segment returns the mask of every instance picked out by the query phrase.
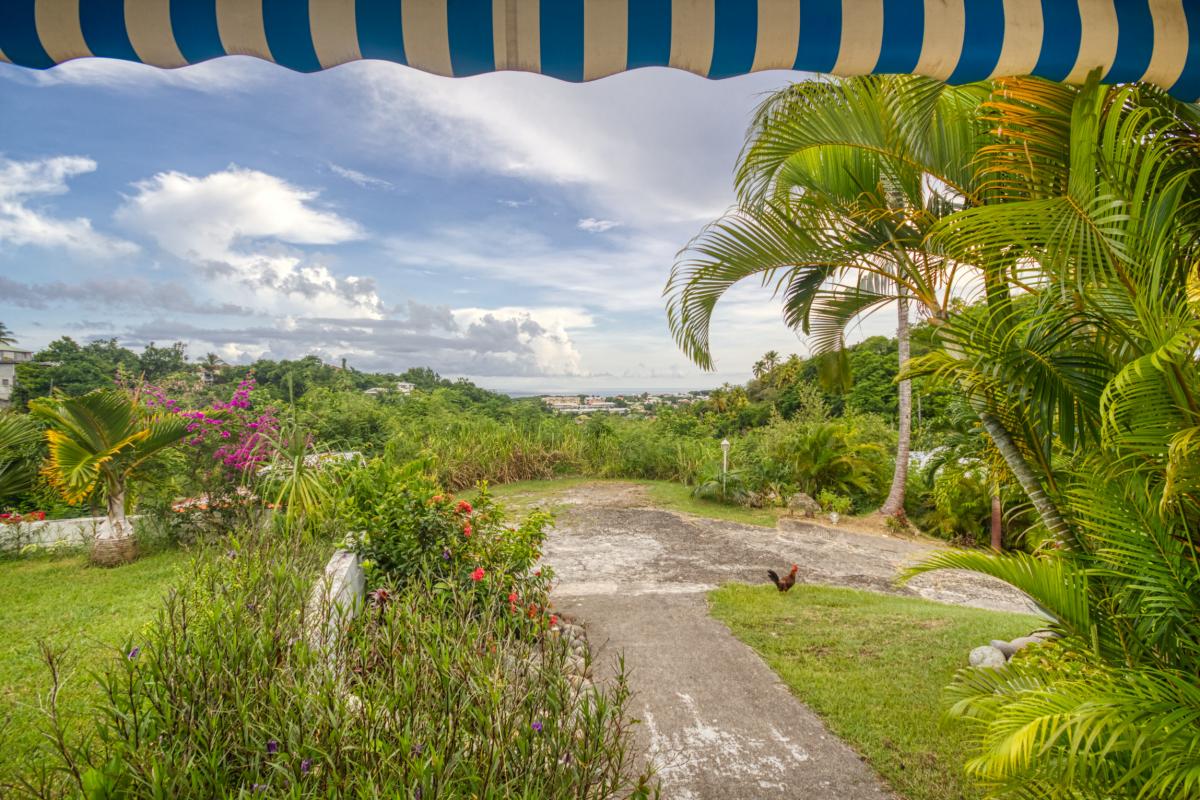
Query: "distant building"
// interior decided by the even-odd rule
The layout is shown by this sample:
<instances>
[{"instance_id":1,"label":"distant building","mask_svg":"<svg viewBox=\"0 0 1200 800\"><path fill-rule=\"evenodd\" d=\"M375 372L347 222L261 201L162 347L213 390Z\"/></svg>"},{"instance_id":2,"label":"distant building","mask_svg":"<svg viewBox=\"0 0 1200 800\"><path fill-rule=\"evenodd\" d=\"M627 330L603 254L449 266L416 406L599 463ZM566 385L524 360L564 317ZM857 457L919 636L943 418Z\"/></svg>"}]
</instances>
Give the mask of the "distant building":
<instances>
[{"instance_id":1,"label":"distant building","mask_svg":"<svg viewBox=\"0 0 1200 800\"><path fill-rule=\"evenodd\" d=\"M615 403L599 396L584 397L579 395L553 396L541 396L542 402L552 411L563 414L581 415L594 412L601 412L617 414L625 414L630 410L619 406Z\"/></svg>"},{"instance_id":2,"label":"distant building","mask_svg":"<svg viewBox=\"0 0 1200 800\"><path fill-rule=\"evenodd\" d=\"M372 396L378 396L394 392L405 395L411 394L416 388L414 384L407 382L397 382L394 388L382 387L373 387L363 391L365 395Z\"/></svg>"},{"instance_id":3,"label":"distant building","mask_svg":"<svg viewBox=\"0 0 1200 800\"><path fill-rule=\"evenodd\" d=\"M7 408L11 403L11 397L16 384L16 368L17 364L31 361L33 357L33 352L11 349L0 349L0 408Z\"/></svg>"}]
</instances>

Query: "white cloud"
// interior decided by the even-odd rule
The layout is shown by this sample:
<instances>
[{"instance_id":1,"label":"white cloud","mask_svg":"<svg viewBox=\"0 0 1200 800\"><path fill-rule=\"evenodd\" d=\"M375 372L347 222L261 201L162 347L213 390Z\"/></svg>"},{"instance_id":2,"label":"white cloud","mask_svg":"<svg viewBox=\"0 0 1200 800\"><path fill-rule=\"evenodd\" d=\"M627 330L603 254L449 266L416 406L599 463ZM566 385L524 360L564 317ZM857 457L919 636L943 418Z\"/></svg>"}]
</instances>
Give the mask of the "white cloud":
<instances>
[{"instance_id":1,"label":"white cloud","mask_svg":"<svg viewBox=\"0 0 1200 800\"><path fill-rule=\"evenodd\" d=\"M462 278L497 281L538 294L540 300L550 303L621 311L662 309L661 293L679 244L677 240L637 233L613 234L591 246L563 246L537 231L514 227L503 220L491 220L476 224L447 226L418 234L391 237L386 244L397 264Z\"/></svg>"},{"instance_id":2,"label":"white cloud","mask_svg":"<svg viewBox=\"0 0 1200 800\"><path fill-rule=\"evenodd\" d=\"M364 188L375 188L390 189L395 187L390 181L369 175L360 171L330 162L329 167L332 172Z\"/></svg>"},{"instance_id":3,"label":"white cloud","mask_svg":"<svg viewBox=\"0 0 1200 800\"><path fill-rule=\"evenodd\" d=\"M620 225L620 223L610 220L589 217L578 220L577 227L582 230L593 233L602 233Z\"/></svg>"},{"instance_id":4,"label":"white cloud","mask_svg":"<svg viewBox=\"0 0 1200 800\"><path fill-rule=\"evenodd\" d=\"M106 258L133 253L139 249L134 244L95 231L89 219L81 217L67 219L51 216L43 209L30 207L35 198L65 194L68 190L68 179L95 171L98 165L90 158L74 156L60 156L35 161L16 161L0 158L0 242L18 246L60 247L84 256Z\"/></svg>"},{"instance_id":5,"label":"white cloud","mask_svg":"<svg viewBox=\"0 0 1200 800\"><path fill-rule=\"evenodd\" d=\"M795 73L765 73L722 81L709 81L690 74L664 69L640 70L585 84L570 84L542 76L511 72L451 80L384 63L362 62L339 69L348 97L360 97L354 118L366 120L365 140L387 144L376 156L394 159L399 152L420 168L486 172L572 188L581 204L596 206L606 214L649 229L664 222L709 220L733 201L731 173L751 111L764 91L795 79Z\"/></svg>"},{"instance_id":6,"label":"white cloud","mask_svg":"<svg viewBox=\"0 0 1200 800\"><path fill-rule=\"evenodd\" d=\"M118 221L153 238L163 250L182 260L204 267L213 287L267 313L282 314L298 312L331 316L361 314L378 318L384 311L372 278L336 275L328 265L314 262L290 245L335 245L366 237L357 223L314 205L319 193L303 189L264 172L233 167L201 178L178 172L160 173L134 185L135 191L116 212Z\"/></svg>"},{"instance_id":7,"label":"white cloud","mask_svg":"<svg viewBox=\"0 0 1200 800\"><path fill-rule=\"evenodd\" d=\"M331 363L343 358L359 369L397 372L413 366L433 366L445 374L503 377L579 376L580 358L569 333L572 326L591 324L587 314L570 308L456 308L409 303L404 312L381 319L287 317L273 320L271 324L232 328L204 328L175 320L157 319L131 327L120 338L137 346L152 341L188 340L196 350L214 350L230 361L249 361L259 358L298 358L312 353Z\"/></svg>"},{"instance_id":8,"label":"white cloud","mask_svg":"<svg viewBox=\"0 0 1200 800\"><path fill-rule=\"evenodd\" d=\"M469 308L457 309L453 312L455 320L468 330L489 331L499 324L502 328L514 330L514 340L527 348L538 373L544 375L584 375L582 359L570 334L571 329L588 328L594 324L591 315L581 309L571 308L536 308L505 307L493 309Z\"/></svg>"}]
</instances>

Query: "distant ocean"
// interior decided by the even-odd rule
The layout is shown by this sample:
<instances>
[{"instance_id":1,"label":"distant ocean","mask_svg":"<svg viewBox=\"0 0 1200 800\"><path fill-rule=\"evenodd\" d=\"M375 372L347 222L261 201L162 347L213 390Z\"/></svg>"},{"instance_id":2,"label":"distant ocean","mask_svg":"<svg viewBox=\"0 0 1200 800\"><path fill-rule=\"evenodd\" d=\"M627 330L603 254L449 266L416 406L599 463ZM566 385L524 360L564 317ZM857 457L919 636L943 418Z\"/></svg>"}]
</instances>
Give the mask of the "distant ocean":
<instances>
[{"instance_id":1,"label":"distant ocean","mask_svg":"<svg viewBox=\"0 0 1200 800\"><path fill-rule=\"evenodd\" d=\"M633 388L618 387L614 388L589 388L576 390L562 389L534 391L526 390L517 390L501 392L515 398L519 398L539 396L566 396L579 395L609 397L620 395L639 395L644 393L655 394L686 394L693 391L699 391L704 392L711 391L711 387L707 388L669 388L641 387Z\"/></svg>"}]
</instances>

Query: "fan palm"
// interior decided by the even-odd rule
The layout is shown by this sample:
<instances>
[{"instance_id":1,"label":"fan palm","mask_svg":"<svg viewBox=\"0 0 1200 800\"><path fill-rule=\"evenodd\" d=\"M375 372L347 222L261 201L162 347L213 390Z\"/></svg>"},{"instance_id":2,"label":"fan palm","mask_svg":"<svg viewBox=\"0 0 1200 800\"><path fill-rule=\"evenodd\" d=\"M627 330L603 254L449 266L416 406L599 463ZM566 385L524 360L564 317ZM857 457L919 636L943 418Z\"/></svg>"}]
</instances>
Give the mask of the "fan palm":
<instances>
[{"instance_id":1,"label":"fan palm","mask_svg":"<svg viewBox=\"0 0 1200 800\"><path fill-rule=\"evenodd\" d=\"M13 496L22 492L32 483L35 473L35 466L31 460L22 456L23 449L39 440L40 434L36 425L27 416L11 413L0 413L0 499Z\"/></svg>"},{"instance_id":2,"label":"fan palm","mask_svg":"<svg viewBox=\"0 0 1200 800\"><path fill-rule=\"evenodd\" d=\"M126 517L127 487L151 457L181 440L187 433L188 420L173 414L147 409L138 394L115 389L99 389L77 397L40 398L31 402L31 413L47 424L46 436L49 447L49 457L45 473L67 502L74 503L101 493L107 507L107 522L100 529L92 554L94 562L103 565L111 565L132 559L135 553L132 527Z\"/></svg>"},{"instance_id":3,"label":"fan palm","mask_svg":"<svg viewBox=\"0 0 1200 800\"><path fill-rule=\"evenodd\" d=\"M929 247L928 233L938 220L962 207L983 203L985 193L971 165L986 141L986 128L976 113L981 96L979 90L951 88L924 78L891 76L795 84L769 97L757 112L736 170L738 206L708 227L685 248L666 287L669 323L681 349L702 367L711 368L710 323L717 301L737 282L756 278L782 297L785 322L811 336L815 353L840 353L848 324L895 301L897 306L901 364L909 357L909 302L929 317L944 318L955 293L974 270ZM899 442L891 490L882 510L889 514L902 513L911 433L911 387L906 379L899 386Z\"/></svg>"}]
</instances>

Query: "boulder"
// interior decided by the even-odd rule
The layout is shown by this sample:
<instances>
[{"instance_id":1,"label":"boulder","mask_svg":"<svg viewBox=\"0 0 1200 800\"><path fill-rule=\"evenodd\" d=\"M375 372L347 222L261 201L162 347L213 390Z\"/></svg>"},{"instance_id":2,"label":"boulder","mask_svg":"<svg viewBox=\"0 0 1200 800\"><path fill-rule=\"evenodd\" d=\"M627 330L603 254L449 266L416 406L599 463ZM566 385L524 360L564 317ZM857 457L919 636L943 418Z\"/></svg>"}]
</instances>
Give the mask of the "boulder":
<instances>
[{"instance_id":1,"label":"boulder","mask_svg":"<svg viewBox=\"0 0 1200 800\"><path fill-rule=\"evenodd\" d=\"M1016 644L1016 640L1011 642L1000 640L991 640L989 645L1001 651L1007 659L1012 657L1020 648Z\"/></svg>"},{"instance_id":2,"label":"boulder","mask_svg":"<svg viewBox=\"0 0 1200 800\"><path fill-rule=\"evenodd\" d=\"M1041 644L1044 640L1043 638L1034 636L1025 636L1012 640L1011 645L1016 650L1020 650L1030 645Z\"/></svg>"},{"instance_id":3,"label":"boulder","mask_svg":"<svg viewBox=\"0 0 1200 800\"><path fill-rule=\"evenodd\" d=\"M971 651L969 655L969 662L971 666L981 668L999 668L1005 666L1007 659L1001 650L991 645L985 645L976 648Z\"/></svg>"},{"instance_id":4,"label":"boulder","mask_svg":"<svg viewBox=\"0 0 1200 800\"><path fill-rule=\"evenodd\" d=\"M789 497L787 501L787 508L790 513L795 514L802 515L807 518L814 518L821 509L819 504L811 497L805 493L801 492L797 492Z\"/></svg>"}]
</instances>

